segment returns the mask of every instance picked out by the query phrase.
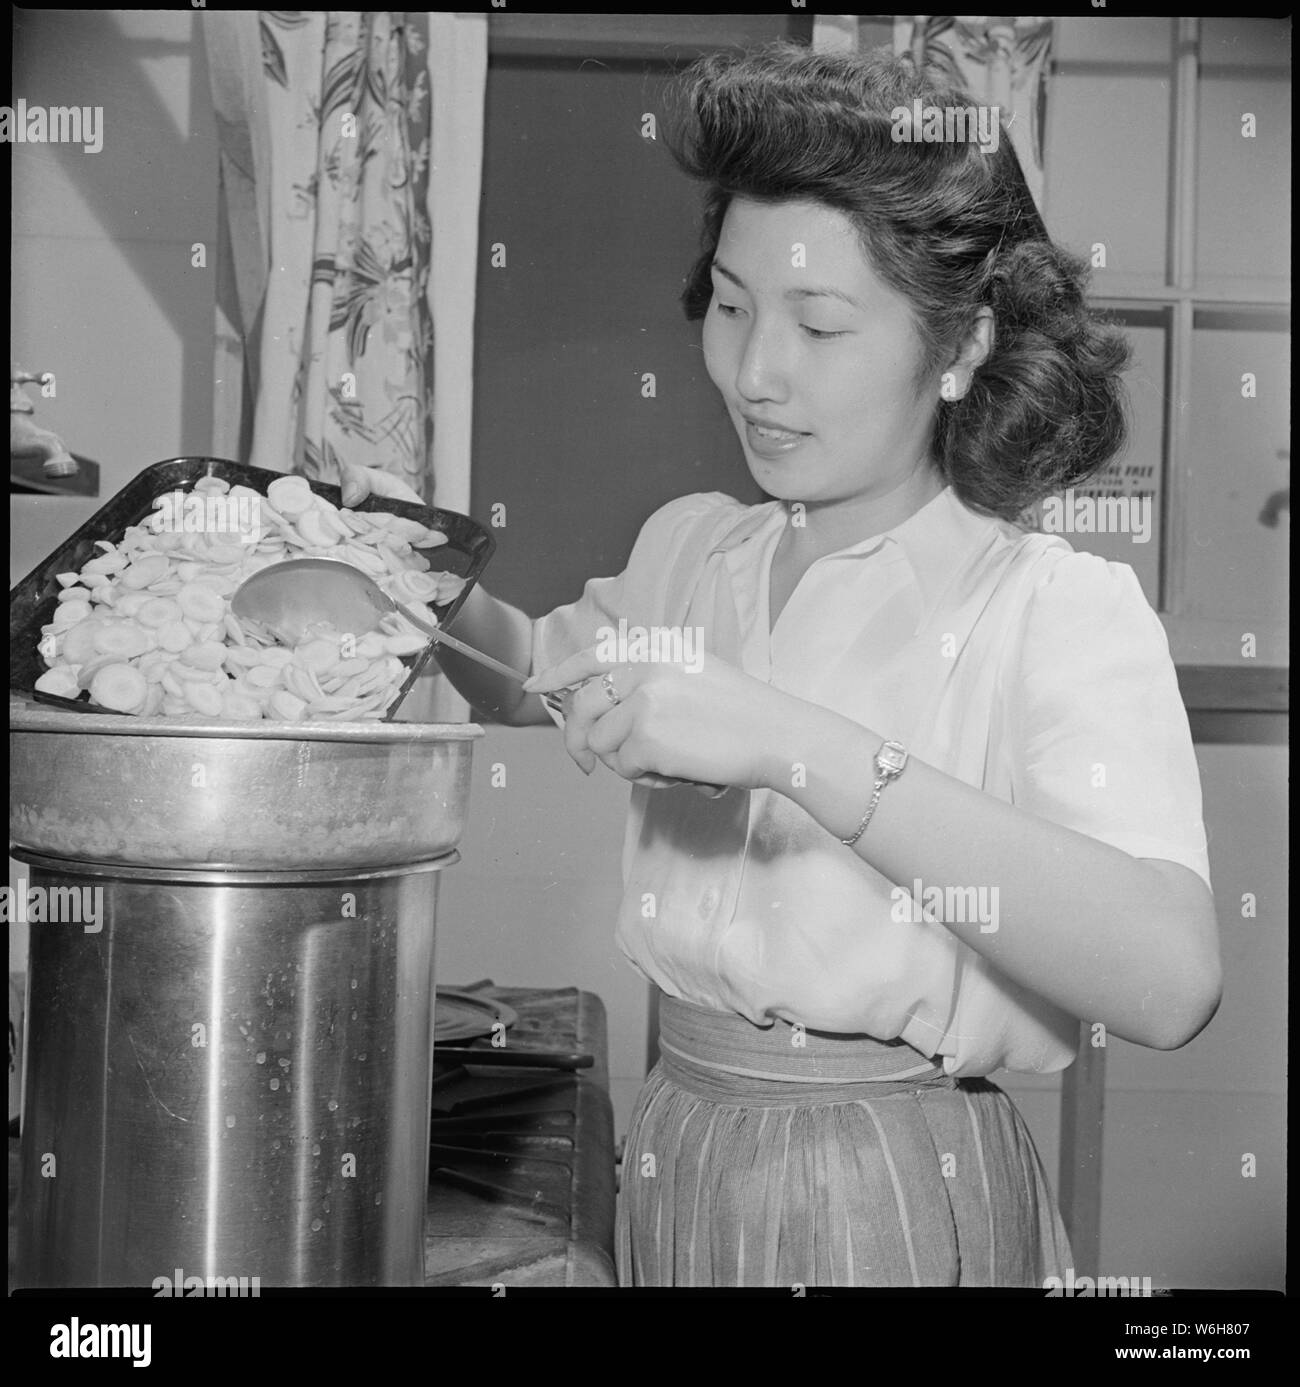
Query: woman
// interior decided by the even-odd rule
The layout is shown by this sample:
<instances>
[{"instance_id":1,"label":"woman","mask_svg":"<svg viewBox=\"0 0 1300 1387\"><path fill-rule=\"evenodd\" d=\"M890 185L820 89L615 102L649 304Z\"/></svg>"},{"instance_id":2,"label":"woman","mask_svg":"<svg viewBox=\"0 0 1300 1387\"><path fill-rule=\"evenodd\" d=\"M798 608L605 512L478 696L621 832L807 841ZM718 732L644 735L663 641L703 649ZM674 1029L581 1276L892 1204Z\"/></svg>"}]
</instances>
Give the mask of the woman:
<instances>
[{"instance_id":1,"label":"woman","mask_svg":"<svg viewBox=\"0 0 1300 1387\"><path fill-rule=\"evenodd\" d=\"M904 61L778 48L702 60L687 76L682 166L708 186L704 252L686 290L687 311L703 318L704 360L735 425L750 472L772 501L748 508L721 494L685 496L648 519L622 576L589 582L580 601L535 621L476 589L456 623L459 634L511 664L536 670L527 695L451 655L444 667L474 705L516 725L547 718L536 693L566 688L565 746L588 774L598 761L633 784L618 941L660 991L661 1050L626 1139L619 1217L619 1274L625 1285L1040 1286L1071 1263L1067 1241L1030 1136L1010 1100L984 1077L1000 1067L1050 1073L1071 1063L1079 1018L1135 1043L1163 1049L1185 1045L1214 1014L1222 985L1195 761L1164 634L1130 570L1014 524L1031 503L1092 476L1122 445L1122 339L1087 316L1081 266L1049 242L1007 139L990 156L972 144L898 142L894 108L969 106L966 94L929 86ZM620 624L701 632L704 661L610 660L601 639Z\"/></svg>"}]
</instances>

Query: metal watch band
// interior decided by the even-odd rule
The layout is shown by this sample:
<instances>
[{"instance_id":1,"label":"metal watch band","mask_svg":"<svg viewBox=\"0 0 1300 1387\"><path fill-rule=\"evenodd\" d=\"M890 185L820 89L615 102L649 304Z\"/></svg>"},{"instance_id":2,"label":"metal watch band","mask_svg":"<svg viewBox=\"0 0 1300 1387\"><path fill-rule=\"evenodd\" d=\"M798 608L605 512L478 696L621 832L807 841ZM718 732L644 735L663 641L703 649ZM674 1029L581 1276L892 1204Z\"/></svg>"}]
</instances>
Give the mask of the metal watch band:
<instances>
[{"instance_id":1,"label":"metal watch band","mask_svg":"<svg viewBox=\"0 0 1300 1387\"><path fill-rule=\"evenodd\" d=\"M865 832L876 810L885 787L890 781L901 776L906 766L908 754L903 746L898 742L886 740L875 756L876 777L871 796L864 815L853 836L839 840L847 847L853 847Z\"/></svg>"}]
</instances>

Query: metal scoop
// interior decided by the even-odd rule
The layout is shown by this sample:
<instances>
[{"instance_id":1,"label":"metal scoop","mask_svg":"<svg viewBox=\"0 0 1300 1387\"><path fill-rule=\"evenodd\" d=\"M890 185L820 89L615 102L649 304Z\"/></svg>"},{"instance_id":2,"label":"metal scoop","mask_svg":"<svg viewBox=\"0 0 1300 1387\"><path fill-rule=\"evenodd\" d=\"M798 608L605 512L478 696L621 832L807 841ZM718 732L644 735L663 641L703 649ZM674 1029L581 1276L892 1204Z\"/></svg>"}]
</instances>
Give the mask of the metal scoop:
<instances>
[{"instance_id":1,"label":"metal scoop","mask_svg":"<svg viewBox=\"0 0 1300 1387\"><path fill-rule=\"evenodd\" d=\"M529 676L457 639L383 591L366 573L343 560L304 557L268 565L243 581L230 600L233 614L258 622L289 644L296 645L313 626L326 626L358 636L375 629L386 615L396 612L435 641L520 684ZM562 711L561 694L541 695L556 711Z\"/></svg>"},{"instance_id":2,"label":"metal scoop","mask_svg":"<svg viewBox=\"0 0 1300 1387\"><path fill-rule=\"evenodd\" d=\"M288 643L296 645L312 626L328 626L337 631L361 635L377 627L384 616L394 611L441 644L522 685L528 676L459 640L385 593L366 573L343 560L323 558L301 558L270 564L243 581L232 597L231 608L235 615L257 621ZM689 784L713 799L725 793L726 787L656 777L662 786ZM577 691L576 686L538 696L560 717L564 716L563 696Z\"/></svg>"}]
</instances>

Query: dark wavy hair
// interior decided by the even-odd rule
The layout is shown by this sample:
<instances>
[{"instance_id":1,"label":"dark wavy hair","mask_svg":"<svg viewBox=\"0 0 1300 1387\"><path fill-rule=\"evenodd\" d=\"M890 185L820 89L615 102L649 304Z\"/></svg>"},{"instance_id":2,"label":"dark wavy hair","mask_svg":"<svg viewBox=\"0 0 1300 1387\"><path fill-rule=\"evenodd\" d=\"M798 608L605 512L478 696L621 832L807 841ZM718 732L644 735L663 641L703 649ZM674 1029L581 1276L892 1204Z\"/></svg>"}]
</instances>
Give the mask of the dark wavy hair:
<instances>
[{"instance_id":1,"label":"dark wavy hair","mask_svg":"<svg viewBox=\"0 0 1300 1387\"><path fill-rule=\"evenodd\" d=\"M690 319L704 317L712 297L710 270L726 211L734 196L771 203L809 199L834 208L853 220L869 263L889 286L908 300L925 350L924 377L952 360L979 307L988 305L995 318L995 345L962 399L937 403L931 448L940 472L967 505L1014 521L1039 498L1087 480L1123 447L1127 433L1125 397L1120 375L1131 355L1122 332L1092 316L1085 303L1087 263L1051 242L1004 127L991 155L972 142L908 143L891 137L896 107L972 107L976 99L942 77L886 52L824 54L784 41L745 54L723 53L702 57L679 77L673 90L669 147L683 171L707 185L701 255L688 277L682 300Z\"/></svg>"}]
</instances>

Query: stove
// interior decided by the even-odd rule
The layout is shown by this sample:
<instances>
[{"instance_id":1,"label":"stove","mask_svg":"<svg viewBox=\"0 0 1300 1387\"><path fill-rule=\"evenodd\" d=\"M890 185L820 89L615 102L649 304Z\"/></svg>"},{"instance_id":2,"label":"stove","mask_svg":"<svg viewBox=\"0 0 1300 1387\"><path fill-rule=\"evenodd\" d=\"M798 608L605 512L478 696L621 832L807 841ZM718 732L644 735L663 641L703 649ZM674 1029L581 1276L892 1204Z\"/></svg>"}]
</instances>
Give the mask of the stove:
<instances>
[{"instance_id":1,"label":"stove","mask_svg":"<svg viewBox=\"0 0 1300 1387\"><path fill-rule=\"evenodd\" d=\"M614 1286L613 1240L615 1195L613 1121L608 1089L605 1008L594 994L573 989L497 988L482 982L463 990L505 1006L518 1016L500 1049L487 1038L436 1045L432 1100L429 1190L425 1226L425 1286L597 1287ZM517 1067L499 1062L531 1049L592 1059L588 1067L562 1070ZM473 1052L486 1053L476 1065Z\"/></svg>"}]
</instances>

